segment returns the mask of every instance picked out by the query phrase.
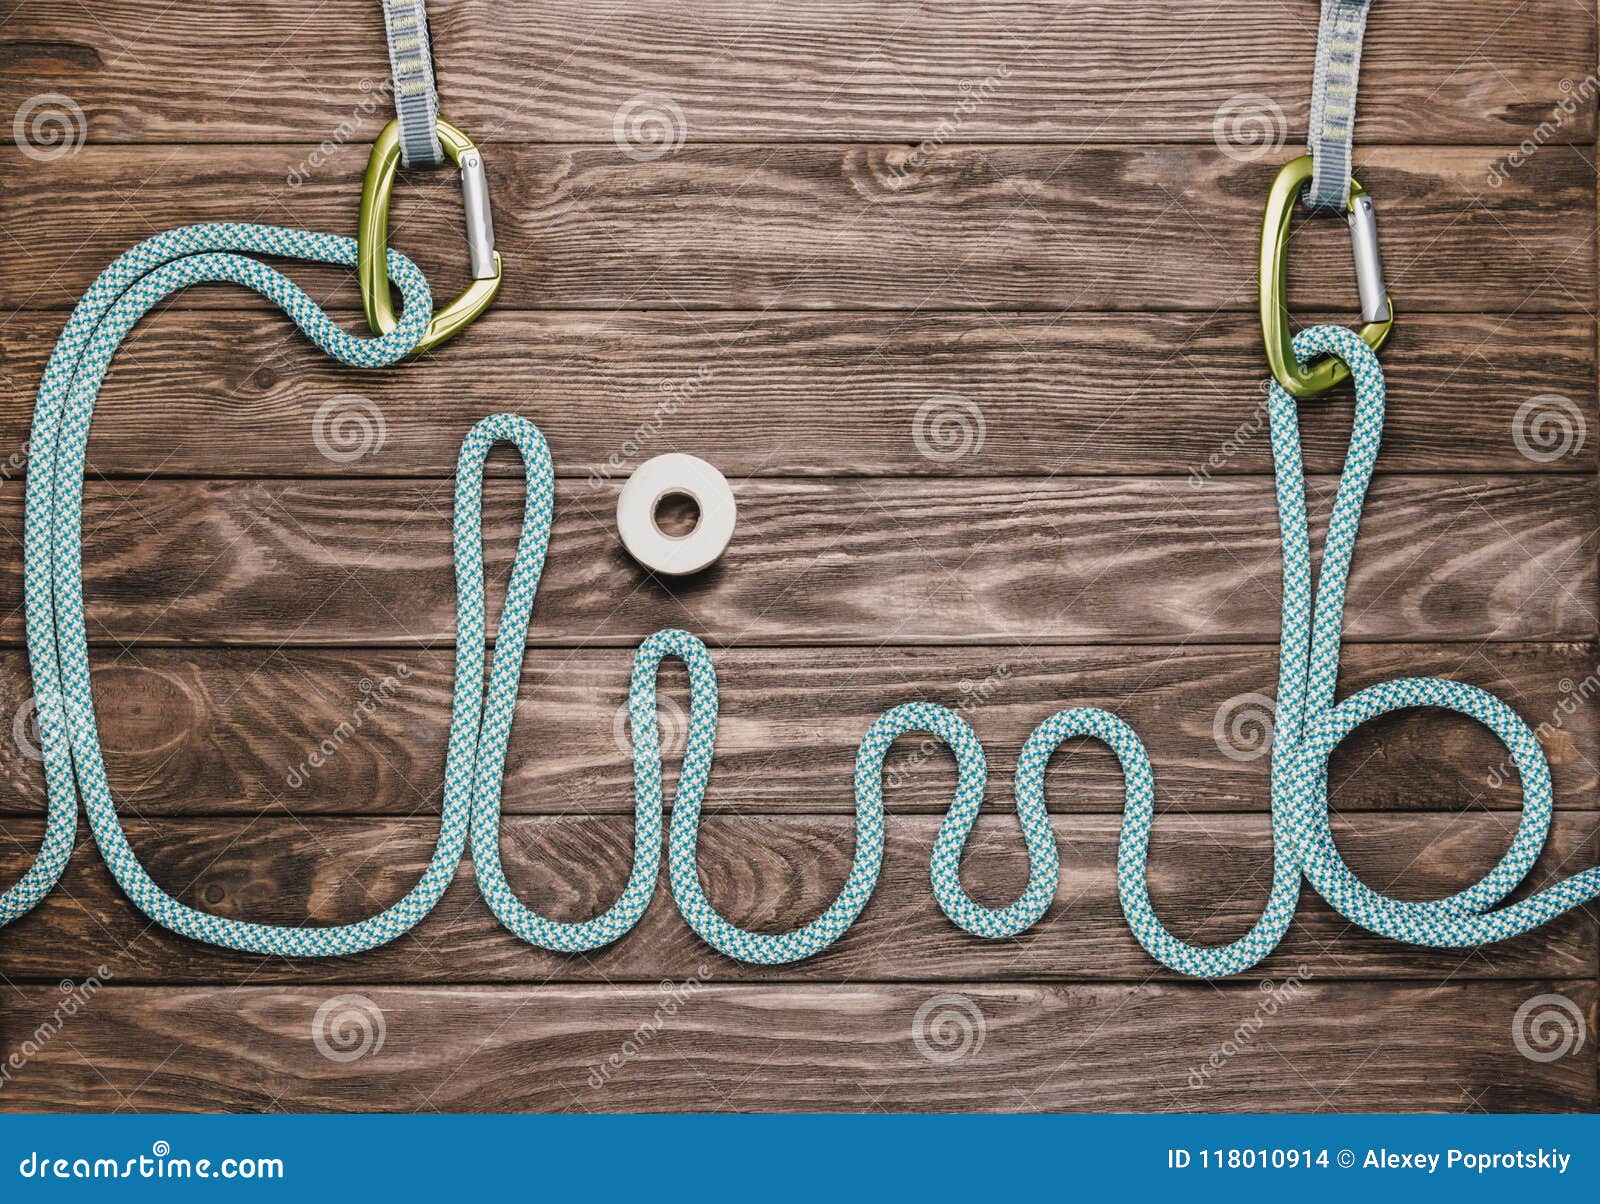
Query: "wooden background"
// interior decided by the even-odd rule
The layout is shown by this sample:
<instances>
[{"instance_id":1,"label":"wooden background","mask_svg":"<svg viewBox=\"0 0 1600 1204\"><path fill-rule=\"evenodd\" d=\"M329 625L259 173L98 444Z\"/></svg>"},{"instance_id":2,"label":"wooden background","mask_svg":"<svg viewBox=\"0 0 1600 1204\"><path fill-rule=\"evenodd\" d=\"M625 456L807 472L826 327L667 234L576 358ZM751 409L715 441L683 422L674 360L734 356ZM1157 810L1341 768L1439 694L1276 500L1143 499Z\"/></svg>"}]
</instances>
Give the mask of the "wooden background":
<instances>
[{"instance_id":1,"label":"wooden background","mask_svg":"<svg viewBox=\"0 0 1600 1204\"><path fill-rule=\"evenodd\" d=\"M1159 772L1152 892L1165 923L1188 939L1227 941L1256 918L1270 878L1266 757L1224 754L1228 702L1273 692L1279 585L1253 278L1259 212L1271 177L1304 133L1317 8L1312 0L1106 4L873 0L435 3L432 14L445 112L486 147L507 281L499 305L455 345L395 372L338 369L245 294L196 288L141 325L110 376L91 438L85 557L97 703L120 809L154 877L186 901L232 917L327 925L374 913L407 889L434 844L453 634L448 478L461 435L483 413L513 408L543 427L562 474L552 558L538 607L508 772L504 856L521 897L560 919L593 915L622 887L630 850L628 765L617 731L633 644L661 625L690 627L716 651L724 708L700 867L711 899L734 922L777 931L812 918L842 883L852 847L850 772L856 740L877 712L913 697L959 706L985 738L996 780L964 872L980 900L1007 902L1026 878L1007 785L1024 734L1059 705L1113 706L1145 735ZM696 941L662 889L635 933L592 956L556 956L517 943L480 903L469 870L413 935L359 958L298 963L202 948L150 925L118 894L86 833L58 892L0 935L0 1051L23 1056L0 1080L0 1109L1289 1109L1594 1110L1600 925L1592 908L1493 949L1437 953L1369 937L1309 897L1281 950L1248 977L1212 985L1167 974L1136 947L1114 900L1120 781L1104 748L1063 750L1049 777L1065 871L1055 908L1022 940L986 944L954 930L931 900L926 864L954 765L906 740L894 759L884 881L858 925L828 953L789 969L735 965ZM1595 14L1585 0L1384 0L1373 14L1359 123L1358 170L1379 203L1396 326L1388 432L1353 574L1343 691L1398 674L1446 674L1497 690L1545 732L1560 808L1535 885L1597 862L1600 711L1596 711ZM47 93L82 110L88 142L47 161L8 142L0 155L0 451L23 448L36 380L67 308L117 251L168 225L224 218L353 232L365 148L387 117L380 19L371 0L152 5L23 0L0 27L6 114ZM1408 712L1358 733L1333 763L1339 842L1368 883L1406 898L1439 897L1481 876L1507 846L1519 801L1491 737L1462 720ZM667 449L708 457L736 484L741 527L719 567L670 589L637 569L615 540L613 455L625 466ZM393 237L449 296L464 277L456 189L448 176L404 181ZM21 643L19 459L0 488L0 719L11 722L31 696ZM23 714L0 744L0 881L13 881L37 848L44 800ZM1349 321L1356 298L1343 230L1314 220L1298 227L1291 285L1301 317ZM1549 1061L1523 1056L1514 1038L1519 1007L1554 993L1585 1019L1586 1040ZM1347 395L1303 407L1315 508L1325 514L1351 416ZM638 96L682 110L684 145L655 159L623 153L615 116ZM504 576L520 504L513 460L496 456L486 527L492 581ZM348 463L318 453L318 417L372 405L383 435ZM954 460L919 453L917 413L980 414L982 443ZM1519 411L1561 412L1552 394L1581 416L1558 456L1518 451ZM295 772L387 675L399 688L323 766ZM314 1041L346 1014L375 1026L364 1057L334 1061ZM63 990L104 968L104 986L44 1042ZM1218 145L1218 119L1265 115L1268 146ZM354 322L349 280L298 268L295 275ZM926 1057L917 1032L941 1014L971 1035Z\"/></svg>"}]
</instances>

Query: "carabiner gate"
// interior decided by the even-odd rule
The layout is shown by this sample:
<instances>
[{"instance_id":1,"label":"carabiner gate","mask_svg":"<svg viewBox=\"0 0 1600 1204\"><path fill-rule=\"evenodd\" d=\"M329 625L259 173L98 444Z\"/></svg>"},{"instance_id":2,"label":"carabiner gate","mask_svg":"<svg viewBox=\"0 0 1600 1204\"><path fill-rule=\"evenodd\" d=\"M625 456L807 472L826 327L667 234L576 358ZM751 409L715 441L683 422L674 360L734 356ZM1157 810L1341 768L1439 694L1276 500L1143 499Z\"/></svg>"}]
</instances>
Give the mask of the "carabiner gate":
<instances>
[{"instance_id":1,"label":"carabiner gate","mask_svg":"<svg viewBox=\"0 0 1600 1204\"><path fill-rule=\"evenodd\" d=\"M1348 380L1349 370L1342 360L1330 357L1302 366L1293 352L1287 297L1286 251L1295 205L1313 170L1313 158L1308 154L1290 162L1279 172L1270 192L1263 223L1259 264L1260 318L1266 353L1274 379L1295 398L1309 398L1325 392ZM1357 180L1351 180L1348 211L1363 324L1359 334L1375 352L1385 344L1393 328L1394 311L1384 283L1375 215L1371 198Z\"/></svg>"},{"instance_id":2,"label":"carabiner gate","mask_svg":"<svg viewBox=\"0 0 1600 1204\"><path fill-rule=\"evenodd\" d=\"M433 314L430 326L411 354L431 349L460 333L483 313L496 296L502 281L502 257L495 251L487 178L481 153L460 129L440 118L436 127L444 150L460 169L472 283L460 296ZM382 336L395 328L396 320L387 272L387 234L391 195L401 157L399 121L390 120L372 146L363 184L358 231L358 277L366 319L373 332Z\"/></svg>"}]
</instances>

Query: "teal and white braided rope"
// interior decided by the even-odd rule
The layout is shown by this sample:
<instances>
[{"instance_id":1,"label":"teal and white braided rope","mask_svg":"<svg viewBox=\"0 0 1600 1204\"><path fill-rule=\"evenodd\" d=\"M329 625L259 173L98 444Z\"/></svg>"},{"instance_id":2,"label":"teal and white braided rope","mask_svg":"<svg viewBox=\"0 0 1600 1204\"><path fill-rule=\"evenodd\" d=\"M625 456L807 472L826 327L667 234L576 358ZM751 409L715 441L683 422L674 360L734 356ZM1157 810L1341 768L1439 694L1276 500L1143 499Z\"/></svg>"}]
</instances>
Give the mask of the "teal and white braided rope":
<instances>
[{"instance_id":1,"label":"teal and white braided rope","mask_svg":"<svg viewBox=\"0 0 1600 1204\"><path fill-rule=\"evenodd\" d=\"M395 330L382 338L360 339L344 333L295 283L251 254L269 254L353 266L357 252L354 240L273 227L231 223L183 227L151 238L127 252L105 269L80 301L59 337L39 387L30 439L24 527L24 580L26 631L48 793L47 829L39 856L21 880L0 898L0 923L32 908L58 881L73 847L79 790L96 841L118 883L141 910L166 928L216 945L291 956L353 952L390 941L426 915L455 874L467 830L465 807L447 808L438 846L424 876L406 896L379 916L335 928L300 928L235 922L183 905L153 882L127 843L108 785L93 706L82 595L81 516L86 444L96 396L118 346L141 317L166 296L198 282L225 281L243 284L279 305L321 349L347 363L378 367L399 360L417 343L431 316L431 296L421 271L391 250L388 265L405 298L405 314ZM453 742L447 776L462 777L477 724L460 723L467 738ZM476 614L481 640L482 598L463 601L464 627Z\"/></svg>"},{"instance_id":2,"label":"teal and white braided rope","mask_svg":"<svg viewBox=\"0 0 1600 1204\"><path fill-rule=\"evenodd\" d=\"M1382 936L1431 947L1470 947L1519 935L1600 896L1600 868L1577 874L1509 906L1496 906L1523 881L1542 850L1553 812L1548 761L1530 729L1505 703L1477 687L1438 678L1400 678L1367 687L1334 705L1346 587L1363 505L1381 441L1386 395L1383 374L1376 356L1356 334L1338 326L1320 326L1299 333L1293 345L1302 362L1327 353L1349 364L1357 396L1351 442L1335 499L1317 584L1313 586L1297 402L1275 382L1270 387L1269 409L1283 555L1283 622L1271 772L1274 873L1268 904L1253 930L1226 947L1199 947L1172 937L1155 915L1148 896L1146 858L1153 807L1153 776L1145 748L1128 726L1102 710L1066 711L1052 719L1064 732L1094 735L1113 747L1126 775L1126 804L1118 858L1119 892L1124 913L1140 943L1155 959L1180 972L1209 978L1237 973L1256 965L1277 946L1293 917L1302 876L1349 921ZM1524 805L1520 824L1505 856L1480 882L1448 899L1420 903L1391 899L1362 884L1345 863L1331 835L1327 790L1328 761L1335 747L1360 725L1381 715L1417 706L1449 710L1481 721L1505 744L1522 780Z\"/></svg>"},{"instance_id":3,"label":"teal and white braided rope","mask_svg":"<svg viewBox=\"0 0 1600 1204\"><path fill-rule=\"evenodd\" d=\"M34 865L0 899L0 924L29 911L57 882L72 848L80 793L97 843L121 888L147 916L173 931L220 946L292 957L356 953L399 937L426 916L456 873L469 838L479 887L496 917L525 942L575 952L611 943L632 929L653 896L660 866L663 796L656 681L662 660L677 656L688 668L691 701L687 743L668 835L669 878L677 906L700 937L732 958L767 965L818 954L849 929L875 888L884 848L883 764L893 741L909 731L927 732L946 742L956 757L959 783L932 854L932 890L944 914L967 932L990 938L1020 934L1043 916L1055 894L1061 866L1044 799L1045 766L1062 741L1092 735L1113 748L1125 773L1127 802L1117 865L1122 907L1140 943L1158 960L1183 973L1209 977L1241 972L1271 953L1291 922L1303 877L1353 923L1398 940L1437 946L1469 946L1514 936L1600 895L1600 870L1589 870L1510 906L1495 906L1524 878L1545 842L1552 809L1548 764L1530 730L1505 704L1475 687L1437 679L1401 679L1372 686L1334 705L1345 587L1364 498L1380 442L1384 402L1382 370L1363 341L1339 327L1318 327L1295 339L1301 358L1334 353L1350 364L1357 394L1354 432L1325 547L1320 583L1313 591L1296 402L1273 385L1270 406L1284 562L1284 624L1272 773L1275 872L1268 905L1253 930L1227 947L1189 945L1165 931L1148 900L1146 859L1155 796L1149 757L1134 731L1110 712L1089 707L1060 711L1032 732L1018 760L1016 808L1030 863L1029 884L1014 903L994 910L972 901L959 882L961 854L985 797L987 770L983 748L967 722L948 708L916 702L887 711L864 735L855 764L856 848L847 882L823 915L791 933L756 933L732 925L716 912L701 888L696 861L699 820L712 765L718 702L714 666L704 644L685 631L663 630L645 641L635 659L630 694L635 780L635 853L630 879L614 906L580 923L550 921L519 902L506 882L498 848L502 778L529 622L550 536L555 475L544 437L526 418L497 413L476 424L463 443L456 475L453 549L457 582L457 655L439 842L420 880L400 901L368 920L332 927L262 925L226 919L181 904L152 881L125 839L106 777L94 715L82 594L80 528L86 440L97 394L117 347L141 316L170 293L201 281L239 282L277 303L318 346L342 362L372 367L394 363L416 345L432 313L427 284L413 263L391 250L388 265L406 300L397 330L376 340L349 337L287 277L248 255L269 253L350 266L356 246L346 238L267 227L225 224L177 229L142 243L109 266L78 305L61 335L39 388L30 449L25 525L27 636L39 716L49 801L46 835ZM1326 763L1337 743L1367 719L1414 705L1446 708L1480 719L1504 741L1523 778L1525 804L1519 830L1502 862L1476 886L1437 903L1405 903L1371 891L1344 864L1329 830ZM524 517L487 683L481 508L484 462L500 441L517 446L527 477Z\"/></svg>"},{"instance_id":4,"label":"teal and white braided rope","mask_svg":"<svg viewBox=\"0 0 1600 1204\"><path fill-rule=\"evenodd\" d=\"M963 846L983 804L987 772L983 748L967 722L950 709L926 703L905 704L885 713L871 726L860 744L855 767L856 849L846 882L832 904L816 920L788 933L766 934L738 928L718 914L704 894L698 873L697 844L701 811L713 761L718 697L714 665L703 643L684 630L663 630L645 640L635 658L629 701L635 781L635 855L629 881L617 902L600 917L578 924L548 920L519 903L506 883L498 854L498 791L480 791L473 815L473 864L484 897L500 921L525 941L546 948L575 953L611 943L632 928L651 901L659 869L663 796L656 681L660 663L671 655L683 660L688 670L691 700L686 745L673 805L668 854L672 892L680 912L699 936L727 956L750 963L779 964L802 960L826 949L852 925L874 890L883 859L885 828L882 786L884 760L896 738L911 731L926 732L943 740L955 753L960 777L954 799L937 838L932 860L933 890L941 909L958 926L980 937L1011 937L1029 928L1049 907L1059 877L1059 859L1040 788L1017 804L1030 859L1030 881L1018 900L1006 908L988 909L972 901L958 881ZM1038 764L1038 783L1042 788L1043 760Z\"/></svg>"},{"instance_id":5,"label":"teal and white braided rope","mask_svg":"<svg viewBox=\"0 0 1600 1204\"><path fill-rule=\"evenodd\" d=\"M1061 867L1044 800L1045 771L1051 755L1065 740L1091 735L1113 748L1125 775L1126 802L1118 858L1119 898L1140 945L1159 961L1181 973L1213 978L1245 971L1273 952L1292 921L1303 876L1353 924L1421 946L1465 947L1516 936L1600 895L1600 869L1584 872L1506 908L1494 906L1524 879L1543 846L1553 811L1548 765L1532 731L1504 703L1476 687L1440 679L1399 679L1369 687L1334 706L1346 585L1362 509L1379 448L1386 402L1383 375L1375 355L1357 335L1328 325L1301 333L1294 346L1303 360L1333 353L1349 363L1357 392L1353 434L1324 549L1320 583L1314 590L1296 401L1274 383L1269 402L1284 563L1283 633L1271 784L1275 863L1269 902L1254 929L1230 945L1204 948L1174 938L1156 916L1148 894L1147 853L1154 808L1154 777L1146 750L1131 726L1097 707L1062 710L1038 726L1021 751L1015 781L1016 808L1031 865L1023 894L1007 908L987 909L968 897L958 878L962 850L985 797L987 772L983 748L965 720L947 708L917 702L889 710L864 735L855 764L856 850L846 884L821 917L790 933L764 934L737 928L717 914L701 890L696 855L699 818L713 759L717 706L715 671L704 645L684 631L664 631L647 640L636 658L630 697L635 776L635 860L628 886L612 909L585 924L556 924L533 913L512 897L492 848L498 825L497 800L480 791L473 826L474 860L485 897L501 921L523 939L547 948L576 951L615 941L639 919L654 892L660 854L662 789L656 694L656 673L663 658L675 654L688 665L691 703L687 741L671 821L669 861L673 897L692 929L721 952L740 961L775 964L811 957L839 938L866 905L881 868L884 838L883 760L898 735L921 730L942 739L955 753L959 782L932 856L932 890L941 909L956 925L980 937L1012 937L1036 923L1053 899ZM1359 725L1390 711L1423 706L1452 710L1484 722L1506 745L1525 785L1523 819L1505 857L1481 882L1453 897L1430 903L1402 902L1374 892L1351 873L1332 839L1327 798L1327 762L1337 744Z\"/></svg>"}]
</instances>

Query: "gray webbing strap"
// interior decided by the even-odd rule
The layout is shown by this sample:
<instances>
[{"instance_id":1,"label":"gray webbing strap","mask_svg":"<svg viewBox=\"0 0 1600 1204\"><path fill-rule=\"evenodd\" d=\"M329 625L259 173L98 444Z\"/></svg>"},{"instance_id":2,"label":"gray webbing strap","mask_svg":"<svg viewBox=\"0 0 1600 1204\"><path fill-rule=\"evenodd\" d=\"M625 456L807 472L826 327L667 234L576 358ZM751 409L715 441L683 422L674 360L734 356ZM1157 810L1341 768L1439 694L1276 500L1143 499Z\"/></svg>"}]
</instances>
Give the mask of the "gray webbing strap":
<instances>
[{"instance_id":1,"label":"gray webbing strap","mask_svg":"<svg viewBox=\"0 0 1600 1204\"><path fill-rule=\"evenodd\" d=\"M395 109L399 126L402 163L407 167L435 167L443 164L445 157L437 132L438 101L425 10L425 0L382 0L392 77Z\"/></svg>"},{"instance_id":2,"label":"gray webbing strap","mask_svg":"<svg viewBox=\"0 0 1600 1204\"><path fill-rule=\"evenodd\" d=\"M1314 158L1314 172L1303 199L1313 208L1334 208L1342 212L1348 204L1351 174L1351 157L1357 89L1363 39L1372 0L1322 0L1317 57L1308 135L1308 149Z\"/></svg>"}]
</instances>

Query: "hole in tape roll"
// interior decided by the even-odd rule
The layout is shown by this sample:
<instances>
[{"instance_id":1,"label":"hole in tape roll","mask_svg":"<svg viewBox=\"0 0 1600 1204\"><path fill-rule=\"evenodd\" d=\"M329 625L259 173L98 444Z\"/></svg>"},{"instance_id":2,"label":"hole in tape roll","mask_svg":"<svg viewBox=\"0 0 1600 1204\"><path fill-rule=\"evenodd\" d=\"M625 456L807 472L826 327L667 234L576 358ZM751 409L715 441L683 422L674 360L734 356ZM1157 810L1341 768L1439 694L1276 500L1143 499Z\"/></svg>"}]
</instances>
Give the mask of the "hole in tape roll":
<instances>
[{"instance_id":1,"label":"hole in tape roll","mask_svg":"<svg viewBox=\"0 0 1600 1204\"><path fill-rule=\"evenodd\" d=\"M702 514L698 500L691 494L681 489L670 489L656 499L652 511L652 519L658 531L669 538L681 539L690 536L700 524Z\"/></svg>"}]
</instances>

